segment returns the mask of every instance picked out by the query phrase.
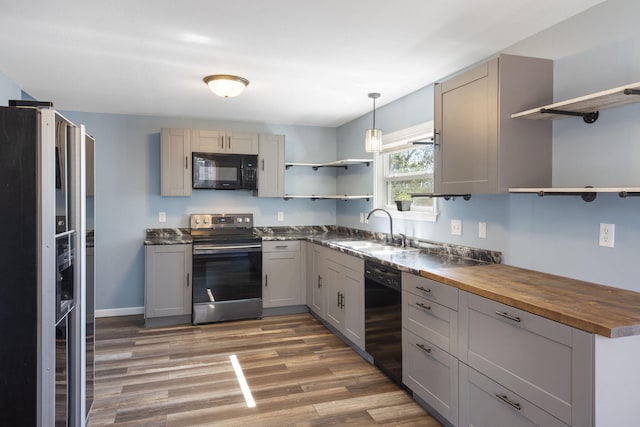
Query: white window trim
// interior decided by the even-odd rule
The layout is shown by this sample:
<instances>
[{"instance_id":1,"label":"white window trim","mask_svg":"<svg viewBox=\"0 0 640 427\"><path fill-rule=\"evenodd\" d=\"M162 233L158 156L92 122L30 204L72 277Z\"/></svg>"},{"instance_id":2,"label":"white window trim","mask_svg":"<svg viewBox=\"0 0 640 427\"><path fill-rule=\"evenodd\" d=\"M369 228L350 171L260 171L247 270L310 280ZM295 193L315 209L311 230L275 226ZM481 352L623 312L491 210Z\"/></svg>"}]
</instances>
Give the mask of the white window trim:
<instances>
[{"instance_id":1,"label":"white window trim","mask_svg":"<svg viewBox=\"0 0 640 427\"><path fill-rule=\"evenodd\" d=\"M393 218L408 220L417 220L435 222L438 216L437 199L434 199L434 207L433 212L415 211L416 210L404 211L399 211L393 206L389 206L385 204L386 198L385 180L381 178L384 174L385 167L384 162L384 154L394 151L405 149L414 141L423 140L433 136L433 121L428 121L411 127L387 134L383 134L383 149L382 153L374 153L374 185L373 189L374 207L379 208L387 209ZM375 212L374 216L385 215L380 212Z\"/></svg>"}]
</instances>

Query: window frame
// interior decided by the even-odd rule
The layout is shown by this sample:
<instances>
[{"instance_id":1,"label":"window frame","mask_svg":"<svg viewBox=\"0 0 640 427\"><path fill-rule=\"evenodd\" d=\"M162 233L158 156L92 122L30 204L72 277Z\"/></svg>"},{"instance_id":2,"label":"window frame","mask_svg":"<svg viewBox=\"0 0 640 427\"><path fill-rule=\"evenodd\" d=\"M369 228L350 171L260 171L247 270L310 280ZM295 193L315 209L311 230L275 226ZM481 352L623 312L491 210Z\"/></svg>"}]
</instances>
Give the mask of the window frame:
<instances>
[{"instance_id":1,"label":"window frame","mask_svg":"<svg viewBox=\"0 0 640 427\"><path fill-rule=\"evenodd\" d=\"M400 177L388 177L386 173L388 169L388 158L387 154L394 152L408 149L414 141L422 141L433 138L433 121L429 121L388 134L383 135L382 153L374 153L374 165L375 169L374 178L374 188L373 199L375 208L382 208L388 210L391 214L393 218L429 221L436 222L438 215L438 207L436 198L433 199L433 209L413 208L409 211L398 211L395 205L387 205L387 182L395 180L402 180L409 175L404 175ZM419 177L425 174L419 173Z\"/></svg>"}]
</instances>

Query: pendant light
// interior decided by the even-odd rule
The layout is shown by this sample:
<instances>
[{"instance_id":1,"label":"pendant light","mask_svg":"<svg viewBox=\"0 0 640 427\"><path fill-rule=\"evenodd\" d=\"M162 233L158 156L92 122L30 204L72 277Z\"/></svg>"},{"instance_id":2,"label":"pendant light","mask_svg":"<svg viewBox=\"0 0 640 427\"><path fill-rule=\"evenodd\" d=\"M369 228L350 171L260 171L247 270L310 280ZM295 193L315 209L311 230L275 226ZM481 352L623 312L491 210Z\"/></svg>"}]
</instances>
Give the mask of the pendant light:
<instances>
[{"instance_id":1,"label":"pendant light","mask_svg":"<svg viewBox=\"0 0 640 427\"><path fill-rule=\"evenodd\" d=\"M369 93L368 96L369 98L373 99L373 125L372 129L367 129L365 136L365 150L368 152L382 152L382 130L375 128L375 100L381 96L380 93Z\"/></svg>"},{"instance_id":2,"label":"pendant light","mask_svg":"<svg viewBox=\"0 0 640 427\"><path fill-rule=\"evenodd\" d=\"M215 75L210 75L204 78L203 80L208 86L212 92L219 96L226 98L234 97L240 95L249 83L247 79L238 76L222 74Z\"/></svg>"}]
</instances>

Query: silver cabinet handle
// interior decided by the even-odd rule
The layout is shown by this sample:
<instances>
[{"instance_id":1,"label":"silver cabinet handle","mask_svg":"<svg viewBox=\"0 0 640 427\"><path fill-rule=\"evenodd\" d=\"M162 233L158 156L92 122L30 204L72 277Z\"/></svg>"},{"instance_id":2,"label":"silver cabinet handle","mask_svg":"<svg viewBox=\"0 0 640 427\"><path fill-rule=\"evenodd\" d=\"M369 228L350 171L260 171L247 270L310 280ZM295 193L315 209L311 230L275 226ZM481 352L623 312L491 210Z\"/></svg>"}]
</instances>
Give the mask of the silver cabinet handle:
<instances>
[{"instance_id":1,"label":"silver cabinet handle","mask_svg":"<svg viewBox=\"0 0 640 427\"><path fill-rule=\"evenodd\" d=\"M188 156L185 156L185 169L188 169Z\"/></svg>"},{"instance_id":2,"label":"silver cabinet handle","mask_svg":"<svg viewBox=\"0 0 640 427\"><path fill-rule=\"evenodd\" d=\"M231 136L228 136L228 150L232 149L231 148Z\"/></svg>"},{"instance_id":3,"label":"silver cabinet handle","mask_svg":"<svg viewBox=\"0 0 640 427\"><path fill-rule=\"evenodd\" d=\"M503 317L516 322L521 322L521 318L513 315L511 315L505 312L500 312L496 311L495 314L499 316Z\"/></svg>"},{"instance_id":4,"label":"silver cabinet handle","mask_svg":"<svg viewBox=\"0 0 640 427\"><path fill-rule=\"evenodd\" d=\"M187 273L186 279L187 287L191 286L190 285L190 273Z\"/></svg>"},{"instance_id":5,"label":"silver cabinet handle","mask_svg":"<svg viewBox=\"0 0 640 427\"><path fill-rule=\"evenodd\" d=\"M428 306L422 303L419 302L415 304L417 305L417 306L429 311L431 310L431 306Z\"/></svg>"},{"instance_id":6,"label":"silver cabinet handle","mask_svg":"<svg viewBox=\"0 0 640 427\"><path fill-rule=\"evenodd\" d=\"M345 297L343 293L341 293L341 309L344 309L345 305Z\"/></svg>"},{"instance_id":7,"label":"silver cabinet handle","mask_svg":"<svg viewBox=\"0 0 640 427\"><path fill-rule=\"evenodd\" d=\"M268 275L265 275L265 287L268 287Z\"/></svg>"},{"instance_id":8,"label":"silver cabinet handle","mask_svg":"<svg viewBox=\"0 0 640 427\"><path fill-rule=\"evenodd\" d=\"M321 288L322 286L322 280L320 275L318 275L318 288Z\"/></svg>"},{"instance_id":9,"label":"silver cabinet handle","mask_svg":"<svg viewBox=\"0 0 640 427\"><path fill-rule=\"evenodd\" d=\"M278 245L277 244L276 249L284 249L288 248L288 245Z\"/></svg>"},{"instance_id":10,"label":"silver cabinet handle","mask_svg":"<svg viewBox=\"0 0 640 427\"><path fill-rule=\"evenodd\" d=\"M337 295L337 307L340 308L341 304L340 296L340 292L338 292Z\"/></svg>"},{"instance_id":11,"label":"silver cabinet handle","mask_svg":"<svg viewBox=\"0 0 640 427\"><path fill-rule=\"evenodd\" d=\"M415 345L420 349L428 354L431 354L432 349L427 347L424 344L418 343Z\"/></svg>"},{"instance_id":12,"label":"silver cabinet handle","mask_svg":"<svg viewBox=\"0 0 640 427\"><path fill-rule=\"evenodd\" d=\"M224 151L224 136L221 136L220 139L220 147L221 151Z\"/></svg>"},{"instance_id":13,"label":"silver cabinet handle","mask_svg":"<svg viewBox=\"0 0 640 427\"><path fill-rule=\"evenodd\" d=\"M416 289L420 290L427 293L431 293L431 289L429 289L419 286L417 286Z\"/></svg>"},{"instance_id":14,"label":"silver cabinet handle","mask_svg":"<svg viewBox=\"0 0 640 427\"><path fill-rule=\"evenodd\" d=\"M519 411L521 410L521 406L520 404L515 402L510 399L505 395L496 394L496 397L505 403L509 405L515 409Z\"/></svg>"},{"instance_id":15,"label":"silver cabinet handle","mask_svg":"<svg viewBox=\"0 0 640 427\"><path fill-rule=\"evenodd\" d=\"M265 170L264 165L265 167L265 160L263 159L261 159L261 170L263 171Z\"/></svg>"}]
</instances>

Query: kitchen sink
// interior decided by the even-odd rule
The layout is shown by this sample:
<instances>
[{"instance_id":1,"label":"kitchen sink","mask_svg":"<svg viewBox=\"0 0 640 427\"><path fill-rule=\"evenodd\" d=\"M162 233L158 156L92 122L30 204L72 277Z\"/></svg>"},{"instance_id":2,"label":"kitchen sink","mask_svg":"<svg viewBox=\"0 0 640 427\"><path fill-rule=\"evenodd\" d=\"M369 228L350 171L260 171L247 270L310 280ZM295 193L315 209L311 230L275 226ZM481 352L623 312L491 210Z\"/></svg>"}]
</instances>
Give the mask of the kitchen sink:
<instances>
[{"instance_id":1,"label":"kitchen sink","mask_svg":"<svg viewBox=\"0 0 640 427\"><path fill-rule=\"evenodd\" d=\"M380 242L357 240L352 241L341 241L333 242L337 245L376 256L377 255L386 255L406 253L416 252L420 250L416 248L404 248Z\"/></svg>"}]
</instances>

